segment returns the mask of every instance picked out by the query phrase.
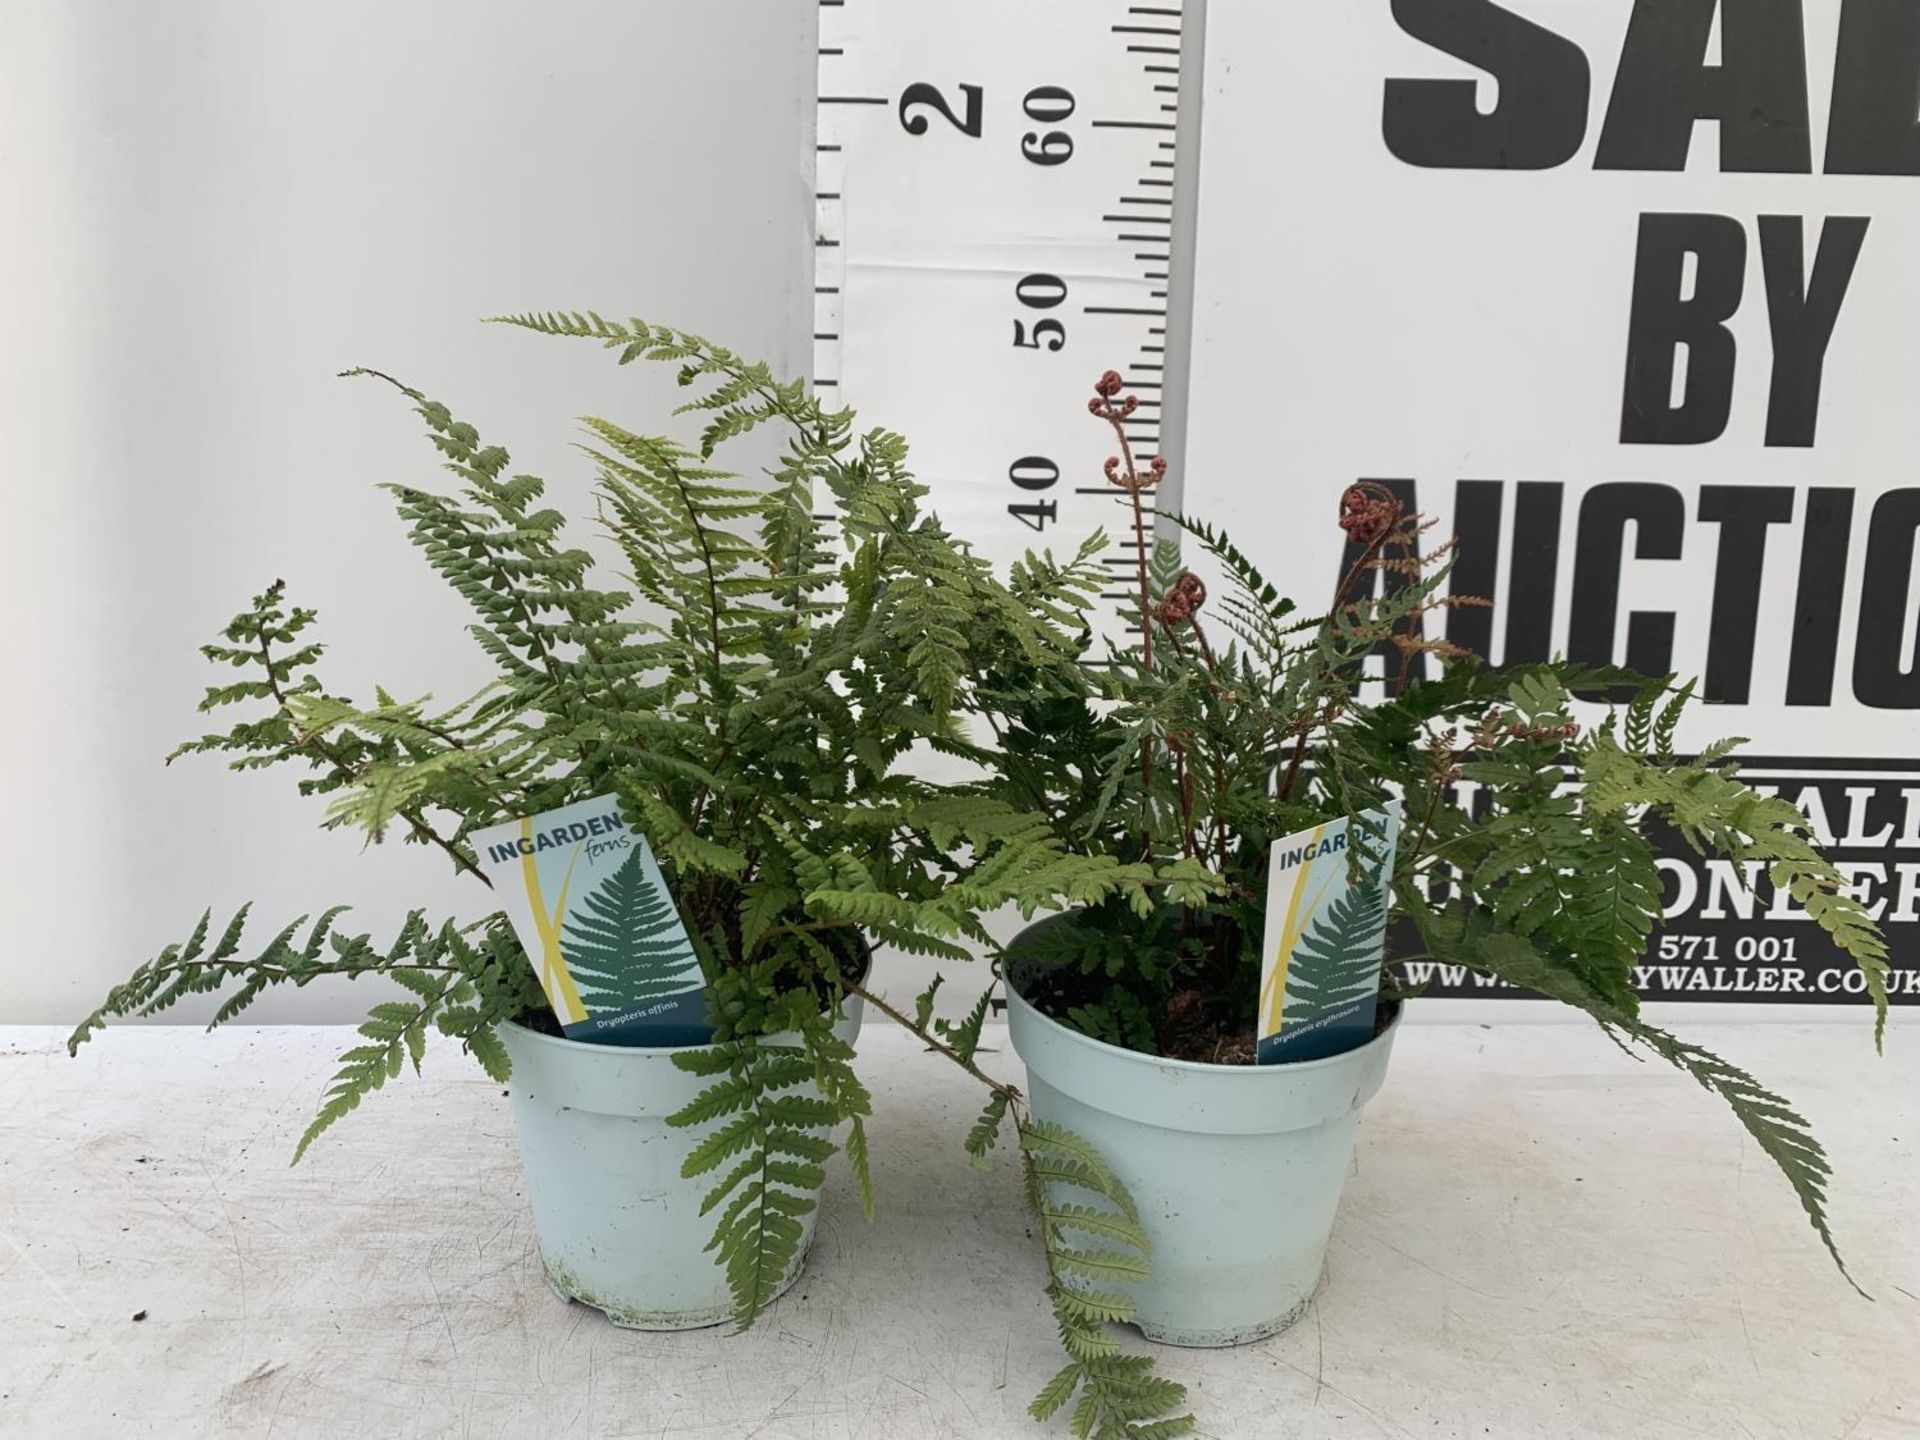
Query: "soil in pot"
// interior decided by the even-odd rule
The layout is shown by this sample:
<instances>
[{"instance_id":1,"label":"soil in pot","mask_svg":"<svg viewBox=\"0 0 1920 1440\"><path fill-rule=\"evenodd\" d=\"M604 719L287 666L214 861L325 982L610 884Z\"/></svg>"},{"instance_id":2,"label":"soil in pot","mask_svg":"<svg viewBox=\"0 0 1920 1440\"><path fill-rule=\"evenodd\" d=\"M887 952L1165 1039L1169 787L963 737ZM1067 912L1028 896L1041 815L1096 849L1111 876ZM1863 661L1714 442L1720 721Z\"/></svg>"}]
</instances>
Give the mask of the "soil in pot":
<instances>
[{"instance_id":1,"label":"soil in pot","mask_svg":"<svg viewBox=\"0 0 1920 1440\"><path fill-rule=\"evenodd\" d=\"M1206 968L1222 972L1214 983L1185 983L1169 990L1120 985L1103 970L1090 973L1077 966L1050 962L1060 928L1088 923L1087 912L1075 912L1044 919L1028 932L1038 942L1029 947L1016 940L1009 959L1023 997L1044 1015L1067 1027L1144 1055L1202 1064L1249 1067L1256 1063L1258 1044L1254 1016L1259 962L1231 962ZM1093 1010L1115 1011L1115 989L1124 989L1133 999L1144 1025L1122 1039L1087 1021ZM1377 1039L1398 1013L1398 1005L1384 998L1376 1011L1373 1034ZM1223 937L1222 949L1229 954L1240 953L1238 936ZM1255 984L1241 983L1250 975Z\"/></svg>"}]
</instances>

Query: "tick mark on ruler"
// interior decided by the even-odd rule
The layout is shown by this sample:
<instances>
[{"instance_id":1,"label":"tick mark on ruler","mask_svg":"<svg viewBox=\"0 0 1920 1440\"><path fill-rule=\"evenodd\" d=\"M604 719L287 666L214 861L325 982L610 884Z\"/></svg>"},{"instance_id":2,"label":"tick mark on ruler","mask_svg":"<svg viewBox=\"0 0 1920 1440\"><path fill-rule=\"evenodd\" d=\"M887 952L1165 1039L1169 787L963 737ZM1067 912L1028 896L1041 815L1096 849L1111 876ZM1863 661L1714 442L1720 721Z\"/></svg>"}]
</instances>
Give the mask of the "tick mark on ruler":
<instances>
[{"instance_id":1,"label":"tick mark on ruler","mask_svg":"<svg viewBox=\"0 0 1920 1440\"><path fill-rule=\"evenodd\" d=\"M1090 123L1096 128L1140 129L1162 131L1175 131L1178 126L1171 122L1105 120L1095 120Z\"/></svg>"},{"instance_id":2,"label":"tick mark on ruler","mask_svg":"<svg viewBox=\"0 0 1920 1440\"><path fill-rule=\"evenodd\" d=\"M1127 50L1131 53L1160 54L1176 56L1180 54L1178 47L1135 45L1128 45Z\"/></svg>"},{"instance_id":3,"label":"tick mark on ruler","mask_svg":"<svg viewBox=\"0 0 1920 1440\"><path fill-rule=\"evenodd\" d=\"M1129 307L1110 307L1086 306L1082 312L1086 314L1108 314L1164 317L1168 311L1163 307L1151 308Z\"/></svg>"},{"instance_id":4,"label":"tick mark on ruler","mask_svg":"<svg viewBox=\"0 0 1920 1440\"><path fill-rule=\"evenodd\" d=\"M1177 37L1182 33L1178 27L1164 27L1115 25L1111 27L1114 33L1170 36Z\"/></svg>"},{"instance_id":5,"label":"tick mark on ruler","mask_svg":"<svg viewBox=\"0 0 1920 1440\"><path fill-rule=\"evenodd\" d=\"M1169 197L1123 196L1119 198L1119 203L1123 203L1171 206L1175 202ZM1148 217L1135 217L1139 218L1150 218Z\"/></svg>"},{"instance_id":6,"label":"tick mark on ruler","mask_svg":"<svg viewBox=\"0 0 1920 1440\"><path fill-rule=\"evenodd\" d=\"M887 105L892 102L886 97L836 96L819 96L819 103L824 105L831 104L860 105Z\"/></svg>"}]
</instances>

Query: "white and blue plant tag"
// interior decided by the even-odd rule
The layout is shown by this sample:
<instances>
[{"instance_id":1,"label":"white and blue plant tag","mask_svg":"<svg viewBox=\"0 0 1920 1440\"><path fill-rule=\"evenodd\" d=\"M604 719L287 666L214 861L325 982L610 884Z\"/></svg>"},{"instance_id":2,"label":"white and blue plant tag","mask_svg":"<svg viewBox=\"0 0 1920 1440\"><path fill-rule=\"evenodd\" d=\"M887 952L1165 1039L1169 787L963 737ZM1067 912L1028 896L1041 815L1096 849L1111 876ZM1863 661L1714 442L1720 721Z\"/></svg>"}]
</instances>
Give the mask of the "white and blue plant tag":
<instances>
[{"instance_id":1,"label":"white and blue plant tag","mask_svg":"<svg viewBox=\"0 0 1920 1440\"><path fill-rule=\"evenodd\" d=\"M708 1044L701 967L647 839L628 826L614 797L589 800L479 831L471 837L480 865L493 882L567 1039L630 1047Z\"/></svg>"},{"instance_id":2,"label":"white and blue plant tag","mask_svg":"<svg viewBox=\"0 0 1920 1440\"><path fill-rule=\"evenodd\" d=\"M1257 1039L1257 1064L1269 1065L1325 1058L1364 1044L1372 1037L1381 980L1394 860L1401 826L1401 803L1394 799L1386 808L1336 820L1274 841L1270 859Z\"/></svg>"}]
</instances>

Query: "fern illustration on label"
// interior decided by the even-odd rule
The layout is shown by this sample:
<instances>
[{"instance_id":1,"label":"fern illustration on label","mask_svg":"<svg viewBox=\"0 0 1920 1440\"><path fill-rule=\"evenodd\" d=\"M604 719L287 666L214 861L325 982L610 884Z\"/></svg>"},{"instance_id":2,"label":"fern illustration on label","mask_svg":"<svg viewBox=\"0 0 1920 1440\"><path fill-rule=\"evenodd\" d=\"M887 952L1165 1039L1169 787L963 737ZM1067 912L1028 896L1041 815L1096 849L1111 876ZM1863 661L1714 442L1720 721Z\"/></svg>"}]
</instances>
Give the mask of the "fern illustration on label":
<instances>
[{"instance_id":1,"label":"fern illustration on label","mask_svg":"<svg viewBox=\"0 0 1920 1440\"><path fill-rule=\"evenodd\" d=\"M500 893L567 1038L625 1046L704 1045L712 1037L704 1017L703 976L695 951L647 839L627 826L616 799L604 796L475 833L476 856Z\"/></svg>"},{"instance_id":2,"label":"fern illustration on label","mask_svg":"<svg viewBox=\"0 0 1920 1440\"><path fill-rule=\"evenodd\" d=\"M1325 1058L1364 1043L1372 1036L1383 965L1388 899L1401 818L1399 801L1385 807L1335 821L1274 841L1270 862L1259 1016L1258 1064L1272 1064Z\"/></svg>"}]
</instances>

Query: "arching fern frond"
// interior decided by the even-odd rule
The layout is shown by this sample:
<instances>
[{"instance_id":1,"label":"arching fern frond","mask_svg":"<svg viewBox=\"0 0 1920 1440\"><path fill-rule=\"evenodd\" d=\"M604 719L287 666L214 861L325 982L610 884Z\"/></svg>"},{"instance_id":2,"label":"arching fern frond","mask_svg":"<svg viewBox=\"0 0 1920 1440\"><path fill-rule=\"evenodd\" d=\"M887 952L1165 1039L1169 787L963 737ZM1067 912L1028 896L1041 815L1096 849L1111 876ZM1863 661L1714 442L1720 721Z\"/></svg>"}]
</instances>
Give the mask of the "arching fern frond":
<instances>
[{"instance_id":1,"label":"arching fern frond","mask_svg":"<svg viewBox=\"0 0 1920 1440\"><path fill-rule=\"evenodd\" d=\"M1068 1362L1028 1407L1036 1420L1047 1420L1071 1404L1070 1427L1077 1440L1159 1440L1191 1433L1194 1417L1177 1413L1186 1402L1186 1387L1156 1375L1151 1357L1123 1353L1107 1326L1131 1320L1135 1305L1121 1288L1149 1277L1151 1248L1131 1196L1094 1147L1064 1127L1027 1117L1018 1124L1026 1199L1044 1245L1049 1275L1047 1292Z\"/></svg>"},{"instance_id":2,"label":"arching fern frond","mask_svg":"<svg viewBox=\"0 0 1920 1440\"><path fill-rule=\"evenodd\" d=\"M1826 1193L1831 1171L1825 1152L1806 1121L1782 1097L1764 1088L1749 1074L1705 1049L1646 1024L1623 1027L1621 1032L1694 1078L1703 1088L1725 1100L1747 1132L1788 1181L1812 1225L1837 1267L1857 1292L1867 1296L1848 1271L1831 1232L1826 1212Z\"/></svg>"},{"instance_id":3,"label":"arching fern frond","mask_svg":"<svg viewBox=\"0 0 1920 1440\"><path fill-rule=\"evenodd\" d=\"M843 1107L822 1097L813 1085L821 1067L845 1063L823 1051L744 1038L700 1051L674 1053L675 1065L690 1073L711 1077L714 1083L667 1121L672 1127L704 1130L682 1165L682 1177L693 1180L721 1172L702 1200L701 1213L720 1212L709 1248L726 1272L737 1326L744 1331L781 1291L800 1262L804 1218L814 1212L825 1177L824 1162L835 1149L828 1137Z\"/></svg>"},{"instance_id":4,"label":"arching fern frond","mask_svg":"<svg viewBox=\"0 0 1920 1440\"><path fill-rule=\"evenodd\" d=\"M210 915L204 915L184 943L170 945L111 992L101 1006L78 1025L67 1042L71 1054L115 1017L152 1017L195 995L218 993L233 984L208 1029L233 1021L268 990L287 985L302 987L322 977L383 977L402 987L407 996L375 1005L358 1032L363 1042L345 1051L318 1113L299 1139L293 1158L296 1163L320 1135L410 1064L418 1071L430 1031L458 1039L495 1080L506 1080L510 1064L493 1028L537 1003L539 987L505 916L497 915L464 930L450 921L430 928L421 912L411 912L388 948L375 948L368 935L348 936L334 928L347 907L330 908L310 925L301 916L278 931L262 950L247 958L240 953L249 907L242 906L209 949Z\"/></svg>"}]
</instances>

